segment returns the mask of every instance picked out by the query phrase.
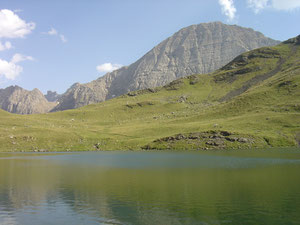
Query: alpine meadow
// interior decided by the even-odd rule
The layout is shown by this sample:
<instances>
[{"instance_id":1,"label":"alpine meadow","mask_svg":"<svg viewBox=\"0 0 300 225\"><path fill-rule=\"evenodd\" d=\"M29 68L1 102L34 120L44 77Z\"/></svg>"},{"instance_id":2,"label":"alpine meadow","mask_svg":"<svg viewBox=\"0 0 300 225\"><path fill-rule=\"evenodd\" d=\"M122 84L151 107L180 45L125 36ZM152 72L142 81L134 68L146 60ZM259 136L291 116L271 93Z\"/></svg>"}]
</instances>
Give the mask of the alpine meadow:
<instances>
[{"instance_id":1,"label":"alpine meadow","mask_svg":"<svg viewBox=\"0 0 300 225\"><path fill-rule=\"evenodd\" d=\"M107 101L82 107L77 109L45 114L17 115L1 111L2 120L0 134L1 151L72 151L142 149L176 149L180 150L254 148L285 147L298 146L300 141L300 35L273 47L264 47L241 54L228 64L213 73L207 74L193 75L178 79L163 87L135 91Z\"/></svg>"},{"instance_id":2,"label":"alpine meadow","mask_svg":"<svg viewBox=\"0 0 300 225\"><path fill-rule=\"evenodd\" d=\"M300 225L300 80L300 0L131 0L75 0L1 0L0 17L0 225L200 225Z\"/></svg>"}]
</instances>

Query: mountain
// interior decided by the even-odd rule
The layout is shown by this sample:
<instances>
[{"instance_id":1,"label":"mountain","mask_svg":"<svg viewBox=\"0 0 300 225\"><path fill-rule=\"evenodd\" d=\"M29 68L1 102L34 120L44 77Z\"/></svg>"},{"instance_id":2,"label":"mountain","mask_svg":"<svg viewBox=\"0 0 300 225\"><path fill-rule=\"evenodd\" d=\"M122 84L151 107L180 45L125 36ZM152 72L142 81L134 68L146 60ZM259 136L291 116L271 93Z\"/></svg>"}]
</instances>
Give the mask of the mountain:
<instances>
[{"instance_id":1,"label":"mountain","mask_svg":"<svg viewBox=\"0 0 300 225\"><path fill-rule=\"evenodd\" d=\"M55 92L49 90L45 96L46 99L50 102L55 102L59 99L61 95L60 96L57 92L53 91Z\"/></svg>"},{"instance_id":2,"label":"mountain","mask_svg":"<svg viewBox=\"0 0 300 225\"><path fill-rule=\"evenodd\" d=\"M193 75L178 79L162 87L134 91L101 103L89 105L78 109L39 115L15 115L0 110L0 151L58 151L95 150L158 149L214 149L259 148L263 149L274 147L300 146L300 35L273 47L265 47L246 52L236 57L229 63L213 73L207 74Z\"/></svg>"},{"instance_id":3,"label":"mountain","mask_svg":"<svg viewBox=\"0 0 300 225\"><path fill-rule=\"evenodd\" d=\"M211 72L223 66L241 53L264 46L270 46L278 44L279 42L266 37L262 34L251 29L233 25L226 25L220 22L213 22L194 25L184 28L165 40L155 47L136 62L127 67L123 67L93 81L89 83L83 84L77 83L73 85L63 94L59 100L59 104L55 107L54 111L76 108L93 103L101 102L132 91L148 88L153 88L164 85L178 78L193 74L203 74Z\"/></svg>"},{"instance_id":4,"label":"mountain","mask_svg":"<svg viewBox=\"0 0 300 225\"><path fill-rule=\"evenodd\" d=\"M31 91L26 90L18 86L11 86L4 89L0 89L0 105L1 109L5 110L12 113L22 114L26 114L45 113L50 111L56 104L57 103L49 102L47 100L41 92L37 89L35 89Z\"/></svg>"}]
</instances>

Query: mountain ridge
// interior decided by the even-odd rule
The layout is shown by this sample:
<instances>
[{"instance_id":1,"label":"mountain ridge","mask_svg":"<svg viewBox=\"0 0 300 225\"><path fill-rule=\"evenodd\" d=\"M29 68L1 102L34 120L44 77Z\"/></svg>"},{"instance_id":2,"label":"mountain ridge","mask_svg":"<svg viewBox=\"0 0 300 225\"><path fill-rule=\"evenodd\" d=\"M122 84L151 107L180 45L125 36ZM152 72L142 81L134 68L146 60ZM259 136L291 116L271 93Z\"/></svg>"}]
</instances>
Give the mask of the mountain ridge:
<instances>
[{"instance_id":1,"label":"mountain ridge","mask_svg":"<svg viewBox=\"0 0 300 225\"><path fill-rule=\"evenodd\" d=\"M48 90L47 92L48 93L44 95L46 99L50 102L55 102L59 99L61 95L56 92L57 91L52 91Z\"/></svg>"},{"instance_id":2,"label":"mountain ridge","mask_svg":"<svg viewBox=\"0 0 300 225\"><path fill-rule=\"evenodd\" d=\"M275 147L299 147L300 137L300 48L298 41L299 36L291 41L282 43L273 47L263 47L242 54L226 65L213 73L207 74L192 75L178 79L164 86L151 89L137 90L103 102L86 106L76 109L46 114L30 115L15 115L0 110L1 117L0 136L0 151L60 151L115 150L167 149L174 150L246 149L258 148L263 149ZM249 84L246 90L222 101L221 99L229 93L242 88L245 84Z\"/></svg>"},{"instance_id":3,"label":"mountain ridge","mask_svg":"<svg viewBox=\"0 0 300 225\"><path fill-rule=\"evenodd\" d=\"M56 106L56 103L52 102L48 102L44 95L36 88L31 91L26 90L16 85L14 86L10 86L4 89L0 89L0 108L7 111L12 113L23 114L27 114L46 113Z\"/></svg>"},{"instance_id":4,"label":"mountain ridge","mask_svg":"<svg viewBox=\"0 0 300 225\"><path fill-rule=\"evenodd\" d=\"M178 78L193 74L199 74L211 72L226 64L236 56L244 52L258 47L274 45L279 43L279 42L266 37L262 34L250 28L245 28L235 25L226 25L220 22L213 22L189 26L181 29L160 43L135 62L128 66L123 67L86 84L75 83L62 95L57 106L52 111L59 111L69 109L76 108L93 103L101 102L132 91L155 87L164 85ZM218 31L213 32L214 29Z\"/></svg>"}]
</instances>

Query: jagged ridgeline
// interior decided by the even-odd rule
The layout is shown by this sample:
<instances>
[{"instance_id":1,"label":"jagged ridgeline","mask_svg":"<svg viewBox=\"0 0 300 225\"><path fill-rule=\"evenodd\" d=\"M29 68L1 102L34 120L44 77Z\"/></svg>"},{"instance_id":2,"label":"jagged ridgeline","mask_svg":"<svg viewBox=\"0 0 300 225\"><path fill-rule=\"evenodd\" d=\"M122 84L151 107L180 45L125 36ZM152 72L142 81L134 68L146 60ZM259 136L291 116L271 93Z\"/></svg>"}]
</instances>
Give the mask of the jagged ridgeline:
<instances>
[{"instance_id":1,"label":"jagged ridgeline","mask_svg":"<svg viewBox=\"0 0 300 225\"><path fill-rule=\"evenodd\" d=\"M178 78L193 74L199 74L211 72L219 68L227 63L235 57L243 52L264 46L271 46L279 43L279 42L266 37L262 34L251 29L235 26L226 25L219 22L215 22L189 26L182 29L155 47L140 59L131 65L107 74L92 82L85 84L81 84L77 83L71 86L63 95L59 95L55 92L48 91L44 97L37 89L32 91L28 91L17 86L4 89L0 89L0 107L5 110L14 113L22 114L43 113L51 111L58 111L76 108L90 104L107 100L132 91L148 88L152 88L164 85Z\"/></svg>"},{"instance_id":2,"label":"jagged ridgeline","mask_svg":"<svg viewBox=\"0 0 300 225\"><path fill-rule=\"evenodd\" d=\"M2 109L12 113L22 114L26 114L47 113L57 105L53 102L49 102L45 97L39 90L35 88L34 90L30 91L24 89L18 86L11 86L4 89L0 89L0 106Z\"/></svg>"},{"instance_id":3,"label":"jagged ridgeline","mask_svg":"<svg viewBox=\"0 0 300 225\"><path fill-rule=\"evenodd\" d=\"M262 34L251 29L233 25L226 25L220 22L215 22L189 26L182 29L155 47L136 62L127 67L123 67L87 84L82 84L76 83L65 92L59 99L59 103L52 111L59 111L69 109L76 108L93 103L104 101L131 91L140 90L147 88L154 88L160 86L165 85L178 78L193 74L202 74L212 72L230 62L233 58L242 53L259 47L277 45L279 42L266 37Z\"/></svg>"},{"instance_id":4,"label":"jagged ridgeline","mask_svg":"<svg viewBox=\"0 0 300 225\"><path fill-rule=\"evenodd\" d=\"M244 53L217 71L207 74L194 75L178 79L165 86L135 91L101 103L93 104L77 109L47 114L29 115L16 115L1 111L0 142L0 150L5 151L41 151L92 150L157 149L211 149L258 148L290 146L298 146L300 141L300 35L273 47L264 47Z\"/></svg>"}]
</instances>

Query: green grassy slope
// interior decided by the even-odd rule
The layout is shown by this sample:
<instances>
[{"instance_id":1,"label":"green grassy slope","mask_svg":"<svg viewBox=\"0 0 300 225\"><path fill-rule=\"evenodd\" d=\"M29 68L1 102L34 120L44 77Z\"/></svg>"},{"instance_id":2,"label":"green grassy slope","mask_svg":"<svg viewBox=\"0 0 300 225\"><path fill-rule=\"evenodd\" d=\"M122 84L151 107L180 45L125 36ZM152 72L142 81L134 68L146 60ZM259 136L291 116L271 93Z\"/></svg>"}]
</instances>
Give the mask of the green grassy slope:
<instances>
[{"instance_id":1,"label":"green grassy slope","mask_svg":"<svg viewBox=\"0 0 300 225\"><path fill-rule=\"evenodd\" d=\"M35 115L15 115L0 110L0 151L25 151L46 150L50 151L81 150L153 149L197 149L297 146L300 138L300 50L299 39L270 48L262 48L243 54L221 69L211 74L195 75L177 80L164 87L134 92L102 103L91 105L77 109L54 113Z\"/></svg>"}]
</instances>

